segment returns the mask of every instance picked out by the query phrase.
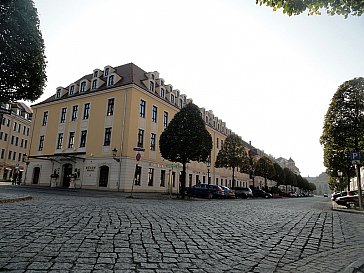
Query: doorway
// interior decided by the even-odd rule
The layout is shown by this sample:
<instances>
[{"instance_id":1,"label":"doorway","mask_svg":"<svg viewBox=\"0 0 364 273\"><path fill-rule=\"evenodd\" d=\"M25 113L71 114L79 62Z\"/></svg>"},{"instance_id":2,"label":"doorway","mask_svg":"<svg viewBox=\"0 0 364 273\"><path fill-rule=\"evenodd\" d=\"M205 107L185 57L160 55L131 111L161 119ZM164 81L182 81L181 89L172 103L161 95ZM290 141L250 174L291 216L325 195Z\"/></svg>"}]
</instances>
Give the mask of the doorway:
<instances>
[{"instance_id":1,"label":"doorway","mask_svg":"<svg viewBox=\"0 0 364 273\"><path fill-rule=\"evenodd\" d=\"M100 169L99 183L99 187L107 187L108 183L109 169L109 167L104 165L105 166L101 166Z\"/></svg>"},{"instance_id":2,"label":"doorway","mask_svg":"<svg viewBox=\"0 0 364 273\"><path fill-rule=\"evenodd\" d=\"M70 176L72 173L72 164L68 163L66 164L64 164L62 168L63 168L63 184L62 184L64 188L68 188L70 185L70 178L71 180Z\"/></svg>"},{"instance_id":3,"label":"doorway","mask_svg":"<svg viewBox=\"0 0 364 273\"><path fill-rule=\"evenodd\" d=\"M40 171L40 167L35 167L33 170L33 175L32 184L37 184L39 183Z\"/></svg>"}]
</instances>

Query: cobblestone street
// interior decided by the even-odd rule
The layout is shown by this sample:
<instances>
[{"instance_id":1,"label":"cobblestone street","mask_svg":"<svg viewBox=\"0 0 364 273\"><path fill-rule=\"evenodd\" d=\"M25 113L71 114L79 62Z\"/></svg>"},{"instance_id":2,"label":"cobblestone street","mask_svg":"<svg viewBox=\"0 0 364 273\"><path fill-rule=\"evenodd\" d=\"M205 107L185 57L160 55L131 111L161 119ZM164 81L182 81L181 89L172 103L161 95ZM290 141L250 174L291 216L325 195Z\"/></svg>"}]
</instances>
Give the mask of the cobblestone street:
<instances>
[{"instance_id":1,"label":"cobblestone street","mask_svg":"<svg viewBox=\"0 0 364 273\"><path fill-rule=\"evenodd\" d=\"M330 198L319 197L290 199L220 200L184 200L170 199L166 196L148 195L131 199L126 194L76 190L76 191L6 187L7 192L14 194L33 195L33 200L12 203L0 204L1 219L0 224L0 271L13 272L185 272L344 272L349 265L364 257L364 215L332 211Z\"/></svg>"}]
</instances>

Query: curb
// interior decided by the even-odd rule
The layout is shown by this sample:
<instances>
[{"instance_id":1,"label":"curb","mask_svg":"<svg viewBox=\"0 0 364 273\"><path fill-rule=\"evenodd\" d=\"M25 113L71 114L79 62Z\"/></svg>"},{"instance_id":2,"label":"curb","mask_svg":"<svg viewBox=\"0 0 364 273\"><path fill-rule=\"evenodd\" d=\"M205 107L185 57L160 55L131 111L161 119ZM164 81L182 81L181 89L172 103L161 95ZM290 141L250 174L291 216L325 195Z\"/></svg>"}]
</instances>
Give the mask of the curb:
<instances>
[{"instance_id":1,"label":"curb","mask_svg":"<svg viewBox=\"0 0 364 273\"><path fill-rule=\"evenodd\" d=\"M5 203L12 203L16 202L23 201L31 200L32 198L32 196L24 196L22 197L6 198L0 199L0 204Z\"/></svg>"},{"instance_id":2,"label":"curb","mask_svg":"<svg viewBox=\"0 0 364 273\"><path fill-rule=\"evenodd\" d=\"M351 264L347 267L345 269L343 272L344 273L359 273L364 272L364 258L361 258Z\"/></svg>"}]
</instances>

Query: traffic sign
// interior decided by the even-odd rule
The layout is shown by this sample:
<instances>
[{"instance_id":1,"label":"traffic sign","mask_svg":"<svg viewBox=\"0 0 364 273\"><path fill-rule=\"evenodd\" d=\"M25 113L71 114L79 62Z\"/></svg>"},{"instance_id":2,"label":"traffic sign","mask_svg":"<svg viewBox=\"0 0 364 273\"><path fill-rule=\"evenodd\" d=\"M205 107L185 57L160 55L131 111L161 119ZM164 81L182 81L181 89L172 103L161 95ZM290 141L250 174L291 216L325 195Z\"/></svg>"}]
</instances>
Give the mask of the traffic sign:
<instances>
[{"instance_id":1,"label":"traffic sign","mask_svg":"<svg viewBox=\"0 0 364 273\"><path fill-rule=\"evenodd\" d=\"M136 155L136 160L139 161L140 161L141 158L141 154L138 152Z\"/></svg>"},{"instance_id":2,"label":"traffic sign","mask_svg":"<svg viewBox=\"0 0 364 273\"><path fill-rule=\"evenodd\" d=\"M145 148L136 147L132 149L135 151L143 151L144 153L145 149Z\"/></svg>"},{"instance_id":3,"label":"traffic sign","mask_svg":"<svg viewBox=\"0 0 364 273\"><path fill-rule=\"evenodd\" d=\"M360 152L354 152L350 153L350 155L352 163L360 163Z\"/></svg>"},{"instance_id":4,"label":"traffic sign","mask_svg":"<svg viewBox=\"0 0 364 273\"><path fill-rule=\"evenodd\" d=\"M178 164L169 164L165 166L168 168L178 168L179 167Z\"/></svg>"}]
</instances>

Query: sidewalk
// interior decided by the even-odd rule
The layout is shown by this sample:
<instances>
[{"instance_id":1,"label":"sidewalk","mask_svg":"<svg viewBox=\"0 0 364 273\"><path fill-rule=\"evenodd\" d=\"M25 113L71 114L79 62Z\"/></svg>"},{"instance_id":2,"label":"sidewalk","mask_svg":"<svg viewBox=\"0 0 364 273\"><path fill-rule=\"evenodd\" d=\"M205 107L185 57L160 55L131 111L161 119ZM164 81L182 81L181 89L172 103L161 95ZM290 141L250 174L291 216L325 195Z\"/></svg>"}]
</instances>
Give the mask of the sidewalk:
<instances>
[{"instance_id":1,"label":"sidewalk","mask_svg":"<svg viewBox=\"0 0 364 273\"><path fill-rule=\"evenodd\" d=\"M351 213L364 214L364 210L360 210L357 208L358 209L352 208L348 208L344 206L339 205L334 201L332 201L332 210L344 212Z\"/></svg>"}]
</instances>

